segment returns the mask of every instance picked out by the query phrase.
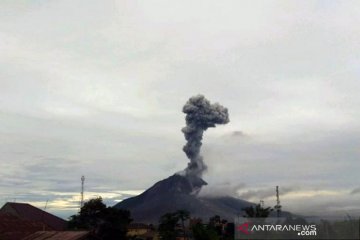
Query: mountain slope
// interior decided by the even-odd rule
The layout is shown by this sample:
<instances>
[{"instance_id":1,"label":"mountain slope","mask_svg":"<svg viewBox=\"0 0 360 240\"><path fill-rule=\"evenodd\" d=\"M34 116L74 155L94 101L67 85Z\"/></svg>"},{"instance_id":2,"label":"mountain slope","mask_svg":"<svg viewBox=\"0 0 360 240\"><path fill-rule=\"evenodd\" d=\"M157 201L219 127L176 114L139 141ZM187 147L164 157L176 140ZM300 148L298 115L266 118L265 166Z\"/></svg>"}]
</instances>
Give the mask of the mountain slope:
<instances>
[{"instance_id":1,"label":"mountain slope","mask_svg":"<svg viewBox=\"0 0 360 240\"><path fill-rule=\"evenodd\" d=\"M118 208L127 209L131 211L132 218L137 222L152 223L158 223L159 217L168 212L173 212L180 209L184 209L190 212L192 217L199 217L205 220L215 215L219 215L223 218L230 220L232 220L240 213L242 208L252 205L252 203L239 199L231 197L199 197L194 193L194 189L198 189L203 185L207 184L200 178L190 180L186 177L176 174L158 182L140 195L130 198L118 203L113 207Z\"/></svg>"}]
</instances>

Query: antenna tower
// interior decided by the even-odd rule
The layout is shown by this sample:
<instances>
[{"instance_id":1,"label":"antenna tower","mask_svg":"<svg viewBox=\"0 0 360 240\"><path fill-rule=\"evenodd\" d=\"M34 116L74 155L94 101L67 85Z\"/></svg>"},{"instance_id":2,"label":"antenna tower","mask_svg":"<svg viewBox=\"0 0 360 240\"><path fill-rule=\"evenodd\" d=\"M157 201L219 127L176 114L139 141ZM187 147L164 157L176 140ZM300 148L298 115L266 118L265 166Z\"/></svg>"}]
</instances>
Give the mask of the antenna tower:
<instances>
[{"instance_id":1,"label":"antenna tower","mask_svg":"<svg viewBox=\"0 0 360 240\"><path fill-rule=\"evenodd\" d=\"M81 197L80 206L80 210L83 206L84 202L84 186L85 178L83 175L81 178Z\"/></svg>"},{"instance_id":2,"label":"antenna tower","mask_svg":"<svg viewBox=\"0 0 360 240\"><path fill-rule=\"evenodd\" d=\"M279 196L279 188L280 187L276 186L276 203L277 203L274 208L275 208L277 213L277 217L280 217L281 213L280 197Z\"/></svg>"}]
</instances>

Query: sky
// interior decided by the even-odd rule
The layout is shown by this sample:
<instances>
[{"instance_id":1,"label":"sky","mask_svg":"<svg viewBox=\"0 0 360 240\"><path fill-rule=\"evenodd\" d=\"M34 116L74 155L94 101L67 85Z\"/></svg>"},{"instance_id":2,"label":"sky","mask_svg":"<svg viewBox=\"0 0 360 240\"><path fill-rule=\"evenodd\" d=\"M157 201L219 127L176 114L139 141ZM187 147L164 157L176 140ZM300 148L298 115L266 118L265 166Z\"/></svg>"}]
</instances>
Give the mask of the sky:
<instances>
[{"instance_id":1,"label":"sky","mask_svg":"<svg viewBox=\"0 0 360 240\"><path fill-rule=\"evenodd\" d=\"M48 211L65 218L79 211L81 176L85 176L85 199L102 196L106 204L110 205L140 193L158 181L184 169L189 161L182 150L185 141L181 128L186 126L182 107L192 95L203 94L212 102L218 102L229 109L230 123L210 129L205 133L202 152L209 171L202 177L210 184L199 193L205 195L228 194L254 202L264 200L266 205L275 206L275 186L279 185L281 202L284 210L305 214L317 214L360 215L360 186L359 182L360 156L360 66L360 1L311 0L307 1L247 1L183 0L179 1L157 0L148 1L130 0L1 0L0 8L0 206L8 201L28 202L41 208L47 207Z\"/></svg>"}]
</instances>

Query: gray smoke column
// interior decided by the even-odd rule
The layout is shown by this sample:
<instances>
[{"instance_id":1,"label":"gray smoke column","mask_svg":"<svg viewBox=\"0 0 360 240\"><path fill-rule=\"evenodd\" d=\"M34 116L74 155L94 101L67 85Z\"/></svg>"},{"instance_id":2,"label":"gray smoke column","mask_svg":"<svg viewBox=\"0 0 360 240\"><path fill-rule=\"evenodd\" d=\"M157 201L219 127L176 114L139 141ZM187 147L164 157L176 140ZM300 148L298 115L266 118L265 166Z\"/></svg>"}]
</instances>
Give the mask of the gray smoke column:
<instances>
[{"instance_id":1,"label":"gray smoke column","mask_svg":"<svg viewBox=\"0 0 360 240\"><path fill-rule=\"evenodd\" d=\"M194 177L201 177L203 173L207 168L200 153L202 143L203 133L210 127L214 127L218 124L225 124L229 122L229 117L227 108L224 107L217 103L212 104L202 95L198 95L190 98L183 108L183 111L186 115L186 126L182 130L185 136L187 142L183 149L187 156L190 160L190 162L185 170L187 176Z\"/></svg>"}]
</instances>

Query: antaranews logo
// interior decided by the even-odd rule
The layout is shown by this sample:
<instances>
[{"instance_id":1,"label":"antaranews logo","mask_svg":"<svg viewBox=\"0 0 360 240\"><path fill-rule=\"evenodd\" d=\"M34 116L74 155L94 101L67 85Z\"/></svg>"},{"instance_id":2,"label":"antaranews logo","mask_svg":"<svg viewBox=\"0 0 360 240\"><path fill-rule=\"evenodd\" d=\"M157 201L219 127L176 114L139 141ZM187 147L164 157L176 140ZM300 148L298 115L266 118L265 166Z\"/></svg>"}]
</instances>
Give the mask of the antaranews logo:
<instances>
[{"instance_id":1,"label":"antaranews logo","mask_svg":"<svg viewBox=\"0 0 360 240\"><path fill-rule=\"evenodd\" d=\"M245 223L244 223L238 226L237 229L239 231L247 235L248 235L250 234L249 229L249 224L251 223L247 222Z\"/></svg>"},{"instance_id":2,"label":"antaranews logo","mask_svg":"<svg viewBox=\"0 0 360 240\"><path fill-rule=\"evenodd\" d=\"M289 239L293 238L295 239L301 237L313 236L317 236L317 229L315 224L290 224L285 221L281 221L277 218L272 219L270 218L264 219L252 218L250 222L249 219L244 219L242 219L246 221L241 222L237 222L236 227L236 239L247 239L250 234L252 239L274 239L274 237L281 239Z\"/></svg>"},{"instance_id":3,"label":"antaranews logo","mask_svg":"<svg viewBox=\"0 0 360 240\"><path fill-rule=\"evenodd\" d=\"M286 240L297 239L321 239L325 240L332 239L346 239L351 240L360 239L360 221L357 219L350 219L346 220L330 217L317 221L313 218L299 217L277 218L251 218L239 217L235 219L235 239L239 240L242 239L282 239Z\"/></svg>"},{"instance_id":4,"label":"antaranews logo","mask_svg":"<svg viewBox=\"0 0 360 240\"><path fill-rule=\"evenodd\" d=\"M256 224L258 225L253 225L251 229L251 232L259 231L276 232L297 232L297 235L306 236L316 236L317 232L316 229L316 225L299 225L301 224L293 225L283 225L261 224Z\"/></svg>"}]
</instances>

